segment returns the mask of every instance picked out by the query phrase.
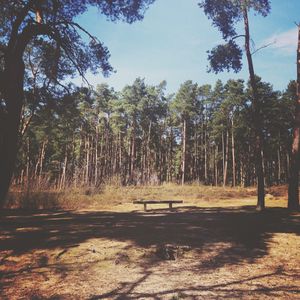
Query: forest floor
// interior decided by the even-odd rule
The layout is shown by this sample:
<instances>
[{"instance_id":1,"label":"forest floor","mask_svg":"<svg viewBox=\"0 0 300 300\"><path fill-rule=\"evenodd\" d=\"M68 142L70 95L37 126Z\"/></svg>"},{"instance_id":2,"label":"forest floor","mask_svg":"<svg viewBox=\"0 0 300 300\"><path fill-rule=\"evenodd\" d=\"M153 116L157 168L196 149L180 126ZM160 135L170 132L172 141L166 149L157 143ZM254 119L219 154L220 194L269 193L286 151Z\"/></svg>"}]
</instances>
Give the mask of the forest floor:
<instances>
[{"instance_id":1,"label":"forest floor","mask_svg":"<svg viewBox=\"0 0 300 300\"><path fill-rule=\"evenodd\" d=\"M266 198L267 210L259 213L255 209L255 189L232 189L192 186L181 187L169 186L131 189L125 188L110 188L116 198L109 194L100 201L96 196L92 196L88 206L73 209L37 210L4 210L0 214L0 299L53 299L174 299L300 299L300 213L289 213L286 209L286 187L279 187L270 189ZM132 200L138 197L149 199L181 199L185 201L170 211L164 206L157 205L149 206L150 210L144 213L142 206L132 204Z\"/></svg>"}]
</instances>

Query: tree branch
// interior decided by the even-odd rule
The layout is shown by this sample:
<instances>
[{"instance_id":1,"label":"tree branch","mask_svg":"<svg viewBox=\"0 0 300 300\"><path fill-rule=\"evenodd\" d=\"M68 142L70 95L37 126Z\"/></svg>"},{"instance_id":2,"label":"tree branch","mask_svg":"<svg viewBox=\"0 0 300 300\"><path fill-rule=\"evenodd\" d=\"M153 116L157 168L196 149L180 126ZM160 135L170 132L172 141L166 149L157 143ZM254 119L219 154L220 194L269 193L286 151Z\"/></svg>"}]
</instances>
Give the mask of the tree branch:
<instances>
[{"instance_id":1,"label":"tree branch","mask_svg":"<svg viewBox=\"0 0 300 300\"><path fill-rule=\"evenodd\" d=\"M42 35L46 35L60 44L66 55L71 62L74 66L79 74L82 78L86 84L90 85L79 66L73 58L66 44L61 37L59 31L52 27L47 24L42 24L36 23L34 24L30 24L25 27L23 31L19 36L19 40L18 44L16 48L16 54L17 54L19 58L21 58L24 52L26 47L34 36Z\"/></svg>"},{"instance_id":2,"label":"tree branch","mask_svg":"<svg viewBox=\"0 0 300 300\"><path fill-rule=\"evenodd\" d=\"M270 46L276 43L276 41L273 42L265 45L264 45L260 47L251 53L251 55L253 55L260 51L261 50Z\"/></svg>"},{"instance_id":3,"label":"tree branch","mask_svg":"<svg viewBox=\"0 0 300 300\"><path fill-rule=\"evenodd\" d=\"M231 40L234 40L238 38L245 37L245 35L243 34L239 35L238 35L231 38Z\"/></svg>"},{"instance_id":4,"label":"tree branch","mask_svg":"<svg viewBox=\"0 0 300 300\"><path fill-rule=\"evenodd\" d=\"M21 25L29 11L32 4L32 1L28 1L28 2L23 8L17 16L12 26L11 38L10 39L7 48L10 50L8 51L12 51L15 46L16 42L17 42L18 32Z\"/></svg>"}]
</instances>

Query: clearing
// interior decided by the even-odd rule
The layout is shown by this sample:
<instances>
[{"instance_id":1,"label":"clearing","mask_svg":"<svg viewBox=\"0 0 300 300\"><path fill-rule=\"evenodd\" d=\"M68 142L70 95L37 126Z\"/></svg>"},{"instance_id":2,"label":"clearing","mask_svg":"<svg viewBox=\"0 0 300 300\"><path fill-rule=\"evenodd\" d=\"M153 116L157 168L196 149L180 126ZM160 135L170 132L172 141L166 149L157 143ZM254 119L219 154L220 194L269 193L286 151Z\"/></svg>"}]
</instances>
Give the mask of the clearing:
<instances>
[{"instance_id":1,"label":"clearing","mask_svg":"<svg viewBox=\"0 0 300 300\"><path fill-rule=\"evenodd\" d=\"M164 187L136 189L131 194L124 190L115 191L115 195L124 195L121 200L112 201L110 206L107 202L95 201L87 208L68 210L7 210L0 213L0 298L9 300L18 299L87 299L91 300L102 299L238 299L300 299L300 214L290 214L285 208L285 196L274 189L267 198L267 211L260 213L255 211L255 190L194 187ZM161 199L183 199L184 203L174 207L172 211L158 205L149 206L150 211L144 212L142 206L132 204L132 200L141 195L146 199L155 198L154 191L161 195Z\"/></svg>"}]
</instances>

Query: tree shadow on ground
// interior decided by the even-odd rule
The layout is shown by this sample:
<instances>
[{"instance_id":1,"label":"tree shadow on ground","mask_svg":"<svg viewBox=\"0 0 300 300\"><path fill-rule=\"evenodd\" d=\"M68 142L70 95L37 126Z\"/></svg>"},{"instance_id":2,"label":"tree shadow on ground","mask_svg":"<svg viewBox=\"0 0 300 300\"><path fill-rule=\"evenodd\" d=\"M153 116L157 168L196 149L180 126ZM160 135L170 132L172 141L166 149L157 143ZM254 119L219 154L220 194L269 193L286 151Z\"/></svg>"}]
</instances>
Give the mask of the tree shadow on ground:
<instances>
[{"instance_id":1,"label":"tree shadow on ground","mask_svg":"<svg viewBox=\"0 0 300 300\"><path fill-rule=\"evenodd\" d=\"M121 212L99 211L88 212L65 211L38 211L34 212L14 211L2 211L0 218L0 232L2 236L0 243L0 250L12 250L14 254L23 254L35 249L41 249L66 248L75 246L88 239L95 238L106 238L121 241L130 241L132 246L147 247L166 243L189 246L201 250L205 245L206 249L216 243L230 243L232 247L226 248L226 252L221 255L225 258L230 254L237 261L246 258L250 260L266 255L269 247L268 242L274 233L300 233L300 219L298 215L290 215L285 209L275 208L267 209L264 213L256 212L253 207L212 208L186 207L171 211L165 210L155 210L144 213L140 212Z\"/></svg>"},{"instance_id":2,"label":"tree shadow on ground","mask_svg":"<svg viewBox=\"0 0 300 300\"><path fill-rule=\"evenodd\" d=\"M173 297L167 299L199 299L199 293L203 292L207 292L211 293L200 299L242 299L248 296L252 296L251 299L255 299L265 297L278 298L278 292L284 292L295 295L295 296L300 295L300 291L297 285L288 286L280 285L269 287L261 286L257 288L249 288L236 287L240 285L247 285L256 280L267 279L277 276L285 277L289 280L295 279L295 275L290 275L279 268L273 272L265 273L260 275L247 277L247 278L239 280L235 280L224 283L203 285L200 284L188 287L180 287L173 289L167 289L162 291L152 292L136 292L135 289L137 287L147 280L148 277L152 275L152 273L148 271L144 272L144 275L138 280L132 283L123 283L117 288L107 293L91 296L88 300L113 299L119 300L124 299L154 299L161 300L166 299L166 296Z\"/></svg>"},{"instance_id":3,"label":"tree shadow on ground","mask_svg":"<svg viewBox=\"0 0 300 300\"><path fill-rule=\"evenodd\" d=\"M58 248L65 249L75 247L89 239L104 238L128 243L128 247L148 247L164 244L171 244L179 246L189 246L199 252L212 251L218 243L227 245L210 261L199 262L199 270L211 271L228 264L235 265L245 261L251 263L268 254L272 237L276 233L291 233L299 235L300 231L300 219L298 214L289 214L287 210L278 208L271 208L263 212L256 212L254 207L245 207L215 208L183 207L172 211L166 210L154 210L146 212L121 212L99 211L88 212L70 211L2 211L0 218L0 248L4 253L8 252L12 255L20 255L28 253L33 250L49 250ZM111 292L115 295L119 295L121 299L126 299L125 295L131 291L151 274L150 267L143 262L144 273L140 280L119 288ZM212 285L208 287L195 287L198 291L212 289L217 290L223 287L216 285ZM107 294L92 297L91 299L102 299L111 295ZM151 296L149 295L135 295L131 293L132 299ZM273 276L278 270L274 273L263 274L260 276ZM17 275L5 273L4 276L12 276ZM178 293L185 292L179 289ZM156 299L160 299L158 294Z\"/></svg>"}]
</instances>

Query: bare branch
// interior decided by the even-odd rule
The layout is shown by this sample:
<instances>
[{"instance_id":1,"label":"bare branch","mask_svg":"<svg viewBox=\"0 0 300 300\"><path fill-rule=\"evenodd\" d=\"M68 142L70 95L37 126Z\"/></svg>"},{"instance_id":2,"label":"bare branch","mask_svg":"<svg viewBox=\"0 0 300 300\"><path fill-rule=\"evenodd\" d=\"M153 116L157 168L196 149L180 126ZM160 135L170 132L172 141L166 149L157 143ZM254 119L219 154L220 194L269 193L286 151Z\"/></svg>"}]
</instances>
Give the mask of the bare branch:
<instances>
[{"instance_id":1,"label":"bare branch","mask_svg":"<svg viewBox=\"0 0 300 300\"><path fill-rule=\"evenodd\" d=\"M91 86L81 69L72 56L71 52L69 51L68 46L63 39L62 39L58 30L46 24L41 24L35 23L37 24L31 24L27 25L20 36L18 47L18 50L20 54L22 54L25 48L33 36L42 35L46 35L59 43L64 51L66 55L71 62L74 66L79 74L82 78L85 83L89 86Z\"/></svg>"},{"instance_id":2,"label":"bare branch","mask_svg":"<svg viewBox=\"0 0 300 300\"><path fill-rule=\"evenodd\" d=\"M251 55L253 55L260 51L261 50L270 46L276 43L276 41L273 42L268 44L266 44L260 47L251 53Z\"/></svg>"}]
</instances>

